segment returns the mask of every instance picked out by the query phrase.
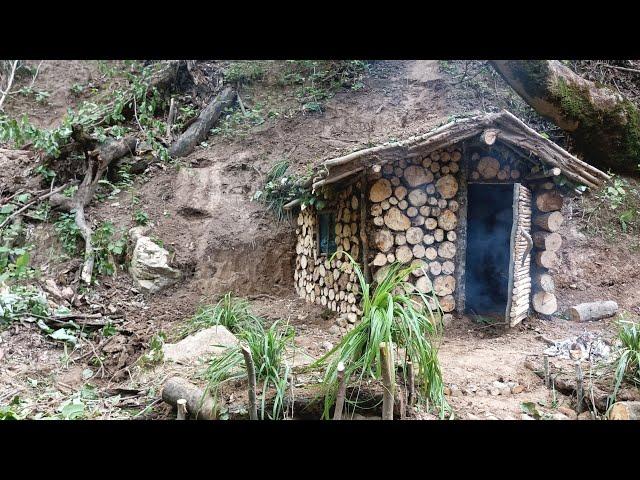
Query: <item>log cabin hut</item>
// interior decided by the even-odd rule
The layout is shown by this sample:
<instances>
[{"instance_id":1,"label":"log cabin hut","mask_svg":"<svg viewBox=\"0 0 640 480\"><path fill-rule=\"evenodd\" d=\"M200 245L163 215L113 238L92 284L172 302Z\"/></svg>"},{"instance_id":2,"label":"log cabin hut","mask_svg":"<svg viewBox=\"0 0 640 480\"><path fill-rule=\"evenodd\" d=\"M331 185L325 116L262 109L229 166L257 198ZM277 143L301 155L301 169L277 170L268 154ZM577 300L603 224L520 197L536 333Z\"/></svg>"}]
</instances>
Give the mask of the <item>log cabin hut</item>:
<instances>
[{"instance_id":1,"label":"log cabin hut","mask_svg":"<svg viewBox=\"0 0 640 480\"><path fill-rule=\"evenodd\" d=\"M358 314L359 283L349 262L337 256L330 262L333 252L344 250L359 262L368 281L378 278L392 262L414 265L409 281L423 292L434 291L449 321L454 312L497 317L513 327L533 311L550 316L557 310L553 274L559 267L558 251L563 241L558 231L563 221L562 208L564 196L581 192L585 187L598 187L609 178L605 173L582 161L530 128L508 111L460 118L422 135L365 149L323 162L307 185L316 197L324 199L325 207L319 210L296 199L284 207L297 210L297 240L294 278L296 290L300 297L341 313L353 324Z\"/></svg>"}]
</instances>

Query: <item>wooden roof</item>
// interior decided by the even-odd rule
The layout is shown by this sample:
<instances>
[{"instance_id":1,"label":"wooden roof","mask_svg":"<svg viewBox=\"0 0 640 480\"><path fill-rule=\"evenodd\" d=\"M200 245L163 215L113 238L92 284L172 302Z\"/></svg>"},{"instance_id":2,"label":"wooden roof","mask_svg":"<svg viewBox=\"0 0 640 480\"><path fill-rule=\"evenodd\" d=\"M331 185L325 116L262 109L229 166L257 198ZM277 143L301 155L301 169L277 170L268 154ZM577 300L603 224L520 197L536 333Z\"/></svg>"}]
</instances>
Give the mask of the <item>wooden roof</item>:
<instances>
[{"instance_id":1,"label":"wooden roof","mask_svg":"<svg viewBox=\"0 0 640 480\"><path fill-rule=\"evenodd\" d=\"M454 120L427 133L396 142L388 142L381 145L357 151L340 157L327 160L320 165L319 172L313 179L312 185L313 189L345 179L375 165L382 165L403 158L428 154L443 147L474 137L478 137L490 145L496 139L518 151L528 152L536 156L543 162L553 168L559 168L564 175L573 182L596 188L610 178L607 174L579 159L548 139L538 133L508 111L504 110L498 113L482 114Z\"/></svg>"}]
</instances>

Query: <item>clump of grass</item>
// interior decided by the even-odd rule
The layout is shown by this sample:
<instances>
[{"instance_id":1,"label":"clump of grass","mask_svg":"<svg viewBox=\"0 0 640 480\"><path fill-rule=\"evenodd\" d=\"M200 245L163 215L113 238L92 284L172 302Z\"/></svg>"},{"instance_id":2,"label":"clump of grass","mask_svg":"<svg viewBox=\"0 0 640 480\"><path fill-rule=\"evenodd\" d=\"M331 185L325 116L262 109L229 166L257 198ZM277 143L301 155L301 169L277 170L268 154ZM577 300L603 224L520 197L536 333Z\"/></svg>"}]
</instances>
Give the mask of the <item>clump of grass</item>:
<instances>
[{"instance_id":1,"label":"clump of grass","mask_svg":"<svg viewBox=\"0 0 640 480\"><path fill-rule=\"evenodd\" d=\"M381 380L381 364L379 346L383 341L405 350L407 359L411 359L413 364L417 366L416 377L420 384L418 395L420 401L428 403L432 402L439 410L442 418L449 408L444 395L444 386L437 356L437 339L441 330L442 311L433 292L427 296L405 280L413 268L403 267L397 263L391 265L386 274L374 288L366 282L358 263L349 255L343 252L348 259L358 277L362 294L361 306L362 314L360 323L343 337L341 342L313 365L318 365L330 359L324 378L325 396L324 418L329 418L330 410L335 402L338 387L337 368L339 361L345 364L345 377L360 382L368 378Z\"/></svg>"},{"instance_id":2,"label":"clump of grass","mask_svg":"<svg viewBox=\"0 0 640 480\"><path fill-rule=\"evenodd\" d=\"M252 316L237 335L250 350L254 361L257 382L262 382L262 393L260 399L260 418L279 419L286 416L285 404L287 387L290 381L290 368L285 361L285 355L286 347L293 342L294 330L287 325L281 327L278 321L274 322L269 328L265 328L260 318ZM219 387L223 382L235 379L245 378L247 374L240 346L227 349L221 356L215 357L211 360L205 374L208 384L208 391L212 392L215 398ZM271 410L267 411L267 394L271 389L275 391Z\"/></svg>"},{"instance_id":3,"label":"clump of grass","mask_svg":"<svg viewBox=\"0 0 640 480\"><path fill-rule=\"evenodd\" d=\"M275 164L268 173L264 187L253 195L253 199L262 202L269 210L273 211L279 221L288 218L289 213L283 209L284 205L297 198L305 198L309 197L309 193L305 191L302 185L304 179L292 174L288 174L289 164L285 159ZM311 199L310 204L314 203L315 199Z\"/></svg>"},{"instance_id":4,"label":"clump of grass","mask_svg":"<svg viewBox=\"0 0 640 480\"><path fill-rule=\"evenodd\" d=\"M181 339L200 330L214 326L219 325L225 326L230 332L237 333L242 330L242 326L255 320L253 316L249 311L249 305L247 301L241 298L235 297L231 292L227 292L215 305L206 305L199 307L196 313L190 320L187 325L182 328L179 333Z\"/></svg>"},{"instance_id":5,"label":"clump of grass","mask_svg":"<svg viewBox=\"0 0 640 480\"><path fill-rule=\"evenodd\" d=\"M619 328L617 337L620 343L614 360L612 364L615 368L614 373L614 385L613 392L609 400L609 404L613 403L624 380L640 388L640 325L639 323L623 319L619 321Z\"/></svg>"}]
</instances>

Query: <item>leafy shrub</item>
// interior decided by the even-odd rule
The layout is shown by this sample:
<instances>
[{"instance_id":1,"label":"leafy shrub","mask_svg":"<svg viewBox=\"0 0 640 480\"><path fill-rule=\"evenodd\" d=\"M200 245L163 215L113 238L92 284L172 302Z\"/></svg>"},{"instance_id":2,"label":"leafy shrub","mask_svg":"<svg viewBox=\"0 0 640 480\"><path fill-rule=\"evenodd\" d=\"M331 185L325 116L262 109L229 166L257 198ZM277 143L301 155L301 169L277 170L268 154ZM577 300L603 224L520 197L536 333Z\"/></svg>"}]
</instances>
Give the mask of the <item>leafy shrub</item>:
<instances>
[{"instance_id":1,"label":"leafy shrub","mask_svg":"<svg viewBox=\"0 0 640 480\"><path fill-rule=\"evenodd\" d=\"M288 161L284 160L275 164L268 173L264 187L260 190L256 191L252 199L263 203L268 209L273 211L279 221L289 217L289 213L283 208L286 204L299 197L303 204L313 205L320 209L324 207L324 201L318 199L310 195L307 189L303 186L308 176L301 177L291 174L287 174L289 167Z\"/></svg>"},{"instance_id":2,"label":"leafy shrub","mask_svg":"<svg viewBox=\"0 0 640 480\"><path fill-rule=\"evenodd\" d=\"M105 221L93 232L92 241L95 253L95 267L98 274L114 275L116 266L126 250L127 239L125 235L121 235L120 238L113 238L116 231L113 223L109 221Z\"/></svg>"},{"instance_id":3,"label":"leafy shrub","mask_svg":"<svg viewBox=\"0 0 640 480\"><path fill-rule=\"evenodd\" d=\"M334 404L338 387L337 366L342 361L345 366L345 378L356 379L360 382L368 378L381 380L381 363L379 345L383 342L404 349L408 358L412 360L417 369L416 376L420 383L419 398L427 403L431 401L439 409L441 417L450 409L444 395L444 387L437 355L437 342L440 331L442 313L434 293L424 294L404 279L413 271L411 267L403 267L397 263L391 265L380 282L373 287L366 282L357 262L350 255L342 252L347 257L359 279L361 295L361 321L343 337L340 343L314 364L319 365L330 359L324 378L325 396L324 418L329 418L330 410Z\"/></svg>"},{"instance_id":4,"label":"leafy shrub","mask_svg":"<svg viewBox=\"0 0 640 480\"><path fill-rule=\"evenodd\" d=\"M618 322L619 326L617 338L619 343L613 363L615 368L614 375L614 387L613 392L609 401L610 404L614 402L619 389L624 380L640 388L640 323L622 319Z\"/></svg>"},{"instance_id":5,"label":"leafy shrub","mask_svg":"<svg viewBox=\"0 0 640 480\"><path fill-rule=\"evenodd\" d=\"M65 252L70 255L76 255L79 249L79 241L82 237L79 229L75 222L75 213L61 213L58 218L58 219L54 224L54 228L62 245Z\"/></svg>"},{"instance_id":6,"label":"leafy shrub","mask_svg":"<svg viewBox=\"0 0 640 480\"><path fill-rule=\"evenodd\" d=\"M235 297L231 292L227 292L215 305L208 305L200 306L195 315L191 318L186 326L181 329L179 337L183 338L200 330L219 325L225 326L230 332L237 333L242 331L244 325L254 321L253 315L249 312L249 305L247 301L241 298Z\"/></svg>"},{"instance_id":7,"label":"leafy shrub","mask_svg":"<svg viewBox=\"0 0 640 480\"><path fill-rule=\"evenodd\" d=\"M262 79L264 77L265 73L263 62L259 61L238 61L233 63L224 71L224 78L226 83L250 83L254 81Z\"/></svg>"}]
</instances>

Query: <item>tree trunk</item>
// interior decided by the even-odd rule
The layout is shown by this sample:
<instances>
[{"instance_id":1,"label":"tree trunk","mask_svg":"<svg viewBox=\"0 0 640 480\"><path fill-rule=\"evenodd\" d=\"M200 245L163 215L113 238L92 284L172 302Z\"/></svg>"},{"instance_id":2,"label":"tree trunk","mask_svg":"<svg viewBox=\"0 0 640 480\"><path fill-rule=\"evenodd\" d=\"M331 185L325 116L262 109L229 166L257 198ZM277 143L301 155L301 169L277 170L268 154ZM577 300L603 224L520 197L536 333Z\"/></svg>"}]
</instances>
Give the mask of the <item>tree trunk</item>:
<instances>
[{"instance_id":1,"label":"tree trunk","mask_svg":"<svg viewBox=\"0 0 640 480\"><path fill-rule=\"evenodd\" d=\"M637 173L637 159L640 155L640 114L636 106L621 95L606 87L601 87L581 77L557 60L501 60L490 62L494 68L519 95L541 115L549 119L572 136L576 149L590 163L604 169L610 168L623 173Z\"/></svg>"}]
</instances>

